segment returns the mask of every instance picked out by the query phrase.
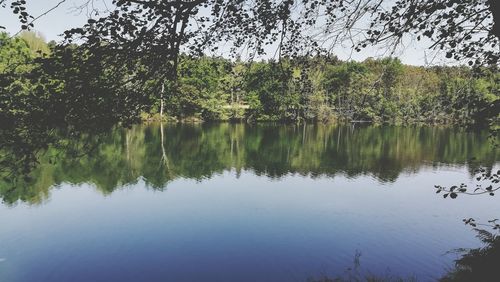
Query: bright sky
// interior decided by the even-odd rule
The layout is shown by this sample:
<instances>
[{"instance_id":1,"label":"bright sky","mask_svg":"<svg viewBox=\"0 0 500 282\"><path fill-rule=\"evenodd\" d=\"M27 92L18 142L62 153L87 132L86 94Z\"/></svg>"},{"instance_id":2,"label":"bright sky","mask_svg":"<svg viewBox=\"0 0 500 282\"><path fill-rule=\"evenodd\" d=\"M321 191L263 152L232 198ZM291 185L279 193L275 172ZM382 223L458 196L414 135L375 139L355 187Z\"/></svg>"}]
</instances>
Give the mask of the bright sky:
<instances>
[{"instance_id":1,"label":"bright sky","mask_svg":"<svg viewBox=\"0 0 500 282\"><path fill-rule=\"evenodd\" d=\"M35 22L35 30L39 31L49 40L60 41L62 32L68 29L83 25L87 19L86 10L79 12L77 7L83 3L83 0L66 0L55 9ZM407 41L405 48L396 53L403 63L411 65L426 65L426 56L428 65L435 65L452 64L455 62L445 59L443 53L438 53L426 49L430 42L419 42ZM369 57L377 57L382 56L388 51L383 49L372 47L368 47L360 52L353 52L349 43L344 46L338 46L332 51L341 59L346 60L351 59L361 61ZM20 30L20 24L17 18L10 9L0 9L0 25L5 27L10 34L14 34ZM36 1L28 1L27 8L29 13L35 17L57 5L62 0L38 0ZM100 9L104 8L104 3L110 0L95 1ZM271 52L270 57L275 53Z\"/></svg>"}]
</instances>

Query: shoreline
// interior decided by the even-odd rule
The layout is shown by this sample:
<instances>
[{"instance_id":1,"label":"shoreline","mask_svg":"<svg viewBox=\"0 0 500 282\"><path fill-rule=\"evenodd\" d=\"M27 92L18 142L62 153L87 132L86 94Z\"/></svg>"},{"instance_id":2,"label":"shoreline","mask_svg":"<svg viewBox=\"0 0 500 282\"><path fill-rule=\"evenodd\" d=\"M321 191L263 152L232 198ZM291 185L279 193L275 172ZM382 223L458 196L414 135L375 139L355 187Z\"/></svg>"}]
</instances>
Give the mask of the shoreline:
<instances>
[{"instance_id":1,"label":"shoreline","mask_svg":"<svg viewBox=\"0 0 500 282\"><path fill-rule=\"evenodd\" d=\"M488 127L472 124L466 124L455 122L432 121L428 120L396 121L381 121L359 120L345 120L333 119L325 121L315 120L307 120L303 119L297 120L284 120L262 119L253 120L237 119L209 120L204 120L200 118L193 118L193 117L181 119L173 117L164 117L162 118L153 116L147 118L141 117L140 123L143 124L159 123L176 124L193 124L216 123L247 124L281 124L285 125L296 124L313 124L336 125L369 125L380 126L384 125L395 126L410 126L414 125L421 126L455 127L466 128L475 128Z\"/></svg>"}]
</instances>

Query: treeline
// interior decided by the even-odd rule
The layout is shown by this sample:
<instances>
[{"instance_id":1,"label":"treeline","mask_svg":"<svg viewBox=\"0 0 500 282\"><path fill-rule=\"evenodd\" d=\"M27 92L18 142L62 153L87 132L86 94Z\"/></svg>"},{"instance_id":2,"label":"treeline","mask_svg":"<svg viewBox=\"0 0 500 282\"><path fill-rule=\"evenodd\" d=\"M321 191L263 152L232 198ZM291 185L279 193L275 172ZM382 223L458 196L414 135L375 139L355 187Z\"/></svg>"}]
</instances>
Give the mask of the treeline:
<instances>
[{"instance_id":1,"label":"treeline","mask_svg":"<svg viewBox=\"0 0 500 282\"><path fill-rule=\"evenodd\" d=\"M500 74L496 68L442 67L422 67L403 65L397 58L369 59L362 62L346 62L333 57L322 56L253 62L210 57L193 58L181 55L178 66L177 79L167 81L152 77L141 77L141 72L149 66L136 62L123 62L123 66L117 66L112 57L97 53L90 54L73 44L58 49L54 43L47 44L38 34L24 32L13 38L5 33L0 34L0 118L10 124L19 124L19 120L36 120L61 126L96 127L123 122L127 123L137 121L140 115L144 118L157 118L162 104L165 116L178 120L190 120L301 121L364 121L398 123L429 122L433 123L482 124L498 117L500 89Z\"/></svg>"},{"instance_id":2,"label":"treeline","mask_svg":"<svg viewBox=\"0 0 500 282\"><path fill-rule=\"evenodd\" d=\"M50 148L39 159L40 163L27 177L19 179L15 182L4 180L0 171L0 200L11 205L19 200L30 203L40 203L49 197L52 188L64 183L79 184L90 183L106 195L120 188L143 180L148 188L162 190L168 188L168 183L179 178L201 180L232 170L238 175L246 171L261 176L273 178L285 177L293 174L313 177L356 177L362 175L369 175L382 182L393 182L403 173L414 173L426 168L444 166L466 166L472 176L479 165L492 170L498 157L497 151L492 149L487 141L487 131L471 132L448 127L403 126L356 126L332 124L290 124L286 125L233 123L161 124L156 123L148 126L137 125L129 129L118 128L105 134L74 140L59 136L62 141L70 144L69 148Z\"/></svg>"},{"instance_id":3,"label":"treeline","mask_svg":"<svg viewBox=\"0 0 500 282\"><path fill-rule=\"evenodd\" d=\"M164 76L150 77L152 65L140 60L125 61L107 51L88 50L78 45L58 45L46 42L39 34L26 32L14 37L0 32L0 173L5 169L14 177L25 174L38 165L38 154L51 146L62 147L67 146L55 132L63 131L74 140L93 134L107 132L116 125L129 126L140 121L141 117L147 119L158 117L163 103L164 117L180 120L299 121L348 121L357 120L394 123L413 122L470 124L486 125L498 118L500 106L499 91L499 72L493 68L443 67L429 68L406 66L396 59L369 59L363 62L343 62L338 59L318 56L263 62L232 61L222 58L181 56L173 79Z\"/></svg>"},{"instance_id":4,"label":"treeline","mask_svg":"<svg viewBox=\"0 0 500 282\"><path fill-rule=\"evenodd\" d=\"M433 67L429 68L404 65L397 59L390 58L380 59L368 59L362 62L344 62L335 58L319 57L291 60L256 62L229 61L225 59L208 57L198 58L182 57L179 69L178 89L165 94L165 107L167 114L178 119L194 117L204 120L252 120L295 121L302 120L329 121L333 120L402 123L422 122L464 124L483 123L498 114L500 91L500 73L494 69L486 69L472 70L467 67ZM159 100L156 104L154 112L158 112Z\"/></svg>"},{"instance_id":5,"label":"treeline","mask_svg":"<svg viewBox=\"0 0 500 282\"><path fill-rule=\"evenodd\" d=\"M13 177L26 174L38 164L37 154L45 150L50 146L65 146L54 132L60 130L65 131L75 139L87 134L95 134L107 131L118 124L127 126L140 121L140 114L149 110L151 102L150 96L143 93L151 93L140 81L129 82L131 77L138 74L130 72L129 61L120 65L109 62L115 57L98 53L92 54L77 45L57 45L53 42L48 43L38 34L24 32L14 37L0 31L0 173L5 170Z\"/></svg>"},{"instance_id":6,"label":"treeline","mask_svg":"<svg viewBox=\"0 0 500 282\"><path fill-rule=\"evenodd\" d=\"M1 129L19 129L25 127L33 128L42 125L40 130L71 127L83 130L87 129L108 128L120 122L134 121L139 114L146 109L149 100L147 96L141 95L144 89L125 82L130 76L126 69L126 65L117 67L107 63L110 57L104 57L96 58L101 54L91 54L75 45L57 46L54 42L48 43L38 34L30 32L22 32L19 36L13 37L6 33L0 33L0 119L3 123Z\"/></svg>"}]
</instances>

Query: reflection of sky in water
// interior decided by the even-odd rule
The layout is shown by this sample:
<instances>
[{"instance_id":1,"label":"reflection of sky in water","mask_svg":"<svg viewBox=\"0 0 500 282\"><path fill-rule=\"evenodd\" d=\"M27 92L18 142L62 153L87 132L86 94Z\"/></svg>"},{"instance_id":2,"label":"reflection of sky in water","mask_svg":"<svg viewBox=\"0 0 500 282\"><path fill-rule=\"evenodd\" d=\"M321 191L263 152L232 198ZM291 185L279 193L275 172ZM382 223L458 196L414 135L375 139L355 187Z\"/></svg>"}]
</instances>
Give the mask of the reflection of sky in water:
<instances>
[{"instance_id":1,"label":"reflection of sky in water","mask_svg":"<svg viewBox=\"0 0 500 282\"><path fill-rule=\"evenodd\" d=\"M476 197L460 197L455 200L445 200L434 192L433 184L449 185L463 182L470 183L470 176L465 168L443 167L439 169L423 168L416 174L403 172L394 183L383 183L369 176L361 176L349 179L343 176L332 178L321 177L314 179L297 175L288 175L277 180L259 176L247 171L237 179L233 171L199 182L193 180L179 179L172 181L163 193L147 188L143 181L117 190L110 195L104 196L87 185L73 186L64 184L53 190L50 199L43 205L31 206L21 203L13 207L0 206L0 281L292 281L303 281L310 277L324 275L343 275L349 267L353 267L356 251L361 253L360 262L362 271L383 275L388 274L406 277L413 274L422 280L431 280L442 275L456 255L444 254L452 249L478 246L479 242L460 219L471 216L484 221L500 215L500 198L484 196Z\"/></svg>"}]
</instances>

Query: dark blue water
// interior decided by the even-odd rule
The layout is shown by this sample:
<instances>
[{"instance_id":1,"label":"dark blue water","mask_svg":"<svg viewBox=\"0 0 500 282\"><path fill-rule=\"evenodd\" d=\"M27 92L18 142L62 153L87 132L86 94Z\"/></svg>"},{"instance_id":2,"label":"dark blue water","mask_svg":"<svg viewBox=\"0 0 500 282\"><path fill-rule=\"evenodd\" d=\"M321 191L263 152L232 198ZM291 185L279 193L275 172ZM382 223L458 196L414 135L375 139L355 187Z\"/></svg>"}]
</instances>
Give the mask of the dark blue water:
<instances>
[{"instance_id":1,"label":"dark blue water","mask_svg":"<svg viewBox=\"0 0 500 282\"><path fill-rule=\"evenodd\" d=\"M367 169L368 158L360 160L359 173L352 175L347 167L333 175L319 172L327 169L328 162L300 164L301 172L292 170L299 160L320 159L325 152L324 142L311 137L318 145L319 153L304 152L307 144L292 148L285 171L279 177L259 167L272 164L249 165L249 148L215 153L209 166L216 167L210 176L188 177L189 173L180 169L182 157L174 157L182 145L164 148L169 162L167 166L158 162L164 154L160 148L139 153L142 144L127 152L126 144L138 138L125 135L124 141L117 139L101 148L115 160L118 154L129 161L128 165L118 165L108 171L100 169L86 175L81 167L71 178L61 177L79 166L63 162L40 171L37 192L18 200L8 202L10 194L5 193L0 209L0 281L303 281L324 276L335 277L361 277L371 274L381 277L413 277L423 281L432 281L442 276L458 256L450 251L457 248L477 247L481 245L470 228L463 225L461 219L470 216L486 220L500 214L499 197L460 197L454 200L446 200L435 194L434 184L449 185L463 182L474 185L469 165L462 162L460 154L468 146L446 147L444 151L457 157L454 161L443 162L440 155L415 156L429 152L405 153L413 149L402 146L397 154L382 153L379 157L393 164L395 156L404 159L402 167L390 181ZM169 170L170 176L160 187L144 176L149 173L139 161L163 171ZM153 144L147 130L157 131L154 127L135 129L146 144ZM131 181L118 181L111 191L101 182L118 176ZM209 130L202 128L196 142L209 142L203 134L210 134ZM218 167L226 153L233 155L227 167ZM273 145L274 150L287 151L287 142ZM178 128L170 128L170 143ZM223 133L221 138L210 139L217 144L226 138ZM200 144L189 148L192 152L206 145ZM81 160L76 161L83 167L91 164ZM418 136L413 137L414 147L420 142ZM184 160L196 166L195 158ZM359 147L356 155L366 158ZM245 142L244 136L240 136L240 145ZM264 135L259 144L266 144ZM181 141L186 147L190 140ZM273 167L284 168L275 163Z\"/></svg>"}]
</instances>

